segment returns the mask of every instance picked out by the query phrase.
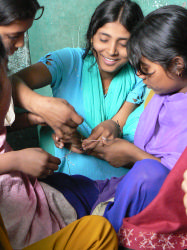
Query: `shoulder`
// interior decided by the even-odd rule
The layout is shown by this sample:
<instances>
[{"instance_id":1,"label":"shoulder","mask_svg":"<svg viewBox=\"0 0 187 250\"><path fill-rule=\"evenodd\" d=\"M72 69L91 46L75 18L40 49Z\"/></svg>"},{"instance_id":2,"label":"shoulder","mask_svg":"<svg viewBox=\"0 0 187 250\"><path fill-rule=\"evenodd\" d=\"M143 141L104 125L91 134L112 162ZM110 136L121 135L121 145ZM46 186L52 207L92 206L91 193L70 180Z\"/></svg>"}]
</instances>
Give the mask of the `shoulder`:
<instances>
[{"instance_id":1,"label":"shoulder","mask_svg":"<svg viewBox=\"0 0 187 250\"><path fill-rule=\"evenodd\" d=\"M47 54L51 54L53 56L57 56L61 58L66 58L70 57L77 58L75 57L80 58L82 58L83 52L84 54L84 49L78 48L72 48L66 47L68 48L62 48L64 49L57 50L53 52Z\"/></svg>"},{"instance_id":2,"label":"shoulder","mask_svg":"<svg viewBox=\"0 0 187 250\"><path fill-rule=\"evenodd\" d=\"M80 48L67 48L69 47L61 49L55 51L49 52L38 61L41 61L45 63L48 60L55 61L61 63L63 63L65 60L66 64L68 61L75 60L82 60L82 57L84 53L84 49Z\"/></svg>"},{"instance_id":3,"label":"shoulder","mask_svg":"<svg viewBox=\"0 0 187 250\"><path fill-rule=\"evenodd\" d=\"M38 61L41 62L45 64L48 68L50 70L59 68L61 70L59 71L65 70L70 71L75 67L81 67L83 60L84 49L80 48L67 48L69 47L65 48L51 52L50 52L43 57Z\"/></svg>"}]
</instances>

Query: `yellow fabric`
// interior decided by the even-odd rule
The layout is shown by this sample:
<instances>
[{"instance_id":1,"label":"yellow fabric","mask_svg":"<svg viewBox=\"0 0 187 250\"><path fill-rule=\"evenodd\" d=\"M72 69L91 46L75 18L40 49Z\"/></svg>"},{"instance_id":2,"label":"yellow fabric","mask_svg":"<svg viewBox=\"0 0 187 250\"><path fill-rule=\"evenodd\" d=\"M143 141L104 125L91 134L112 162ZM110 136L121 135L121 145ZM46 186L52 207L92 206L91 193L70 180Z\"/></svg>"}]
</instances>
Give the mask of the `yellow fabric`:
<instances>
[{"instance_id":1,"label":"yellow fabric","mask_svg":"<svg viewBox=\"0 0 187 250\"><path fill-rule=\"evenodd\" d=\"M153 96L155 94L153 90L151 89L145 101L144 108L145 108Z\"/></svg>"},{"instance_id":2,"label":"yellow fabric","mask_svg":"<svg viewBox=\"0 0 187 250\"><path fill-rule=\"evenodd\" d=\"M9 242L7 233L1 216L0 214L0 249L5 250L12 250L12 248Z\"/></svg>"},{"instance_id":3,"label":"yellow fabric","mask_svg":"<svg viewBox=\"0 0 187 250\"><path fill-rule=\"evenodd\" d=\"M23 249L26 250L73 250L71 249L80 250L90 250L88 249L97 250L118 250L118 243L117 236L114 229L111 225L105 218L100 216L93 215L91 216L87 216L80 219L70 224L66 227L52 235ZM12 250L12 249L8 240L8 236L1 217L0 218L0 249L3 250Z\"/></svg>"}]
</instances>

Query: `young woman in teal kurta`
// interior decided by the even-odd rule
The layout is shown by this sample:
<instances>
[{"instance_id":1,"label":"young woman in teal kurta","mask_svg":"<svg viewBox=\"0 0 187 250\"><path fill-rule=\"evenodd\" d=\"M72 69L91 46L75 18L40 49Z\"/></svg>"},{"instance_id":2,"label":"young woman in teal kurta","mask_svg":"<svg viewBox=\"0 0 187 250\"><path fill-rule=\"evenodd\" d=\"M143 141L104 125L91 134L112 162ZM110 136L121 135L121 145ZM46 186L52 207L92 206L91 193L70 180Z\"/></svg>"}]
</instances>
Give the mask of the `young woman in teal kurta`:
<instances>
[{"instance_id":1,"label":"young woman in teal kurta","mask_svg":"<svg viewBox=\"0 0 187 250\"><path fill-rule=\"evenodd\" d=\"M86 147L90 149L100 145L89 145L89 139L99 139L103 144L102 137L106 134L98 132L98 128L107 127L110 123L110 127L115 138L119 129L116 125L114 118L118 115L117 120L123 132L123 138L132 142L139 117L143 109L142 105L145 87L141 79L137 77L135 72L128 62L126 49L126 45L131 33L140 20L144 19L140 6L130 0L104 0L96 9L91 19L87 33L87 44L85 49L77 48L67 48L49 53L37 63L17 74L27 84L33 88L38 88L51 83L54 98L55 97L63 98L74 107L76 111L84 120L82 124L78 126L77 131L81 136L88 139L83 141L79 140L79 144L75 144L75 135L68 144L73 146L70 150L66 148L55 148L55 155L61 159L61 163L58 171L70 174L80 174L95 179L103 179L110 178L114 176L118 177L123 175L128 171L123 167L119 168L115 168L107 162L90 155L83 151L79 153L71 152L78 146L82 143L82 148ZM136 106L140 106L133 111ZM58 140L54 143L58 144ZM59 113L60 116L64 115ZM111 121L112 118L115 122Z\"/></svg>"}]
</instances>

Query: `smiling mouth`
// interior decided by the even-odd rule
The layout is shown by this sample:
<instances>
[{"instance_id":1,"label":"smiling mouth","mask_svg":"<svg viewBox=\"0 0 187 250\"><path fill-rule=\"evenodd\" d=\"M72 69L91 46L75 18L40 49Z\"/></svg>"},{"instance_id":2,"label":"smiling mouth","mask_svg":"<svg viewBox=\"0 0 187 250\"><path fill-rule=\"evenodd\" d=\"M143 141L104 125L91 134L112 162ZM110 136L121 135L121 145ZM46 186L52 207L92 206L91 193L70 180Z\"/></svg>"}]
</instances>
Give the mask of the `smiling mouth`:
<instances>
[{"instance_id":1,"label":"smiling mouth","mask_svg":"<svg viewBox=\"0 0 187 250\"><path fill-rule=\"evenodd\" d=\"M115 62L119 59L110 59L104 56L103 57L104 59L110 62Z\"/></svg>"},{"instance_id":2,"label":"smiling mouth","mask_svg":"<svg viewBox=\"0 0 187 250\"><path fill-rule=\"evenodd\" d=\"M116 64L119 60L120 59L111 59L104 56L102 56L103 58L104 63L109 66L112 66Z\"/></svg>"}]
</instances>

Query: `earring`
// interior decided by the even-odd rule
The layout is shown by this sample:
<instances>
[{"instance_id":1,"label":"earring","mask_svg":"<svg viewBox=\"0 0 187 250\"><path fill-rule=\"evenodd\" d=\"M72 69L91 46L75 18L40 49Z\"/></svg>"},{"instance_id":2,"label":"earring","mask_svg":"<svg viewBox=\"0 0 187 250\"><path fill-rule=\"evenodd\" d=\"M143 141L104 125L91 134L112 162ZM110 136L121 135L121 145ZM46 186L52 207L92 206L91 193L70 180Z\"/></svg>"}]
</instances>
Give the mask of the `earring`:
<instances>
[{"instance_id":1,"label":"earring","mask_svg":"<svg viewBox=\"0 0 187 250\"><path fill-rule=\"evenodd\" d=\"M179 78L180 76L182 78L183 77L183 73L184 69L182 69L180 73L179 70L177 74Z\"/></svg>"}]
</instances>

